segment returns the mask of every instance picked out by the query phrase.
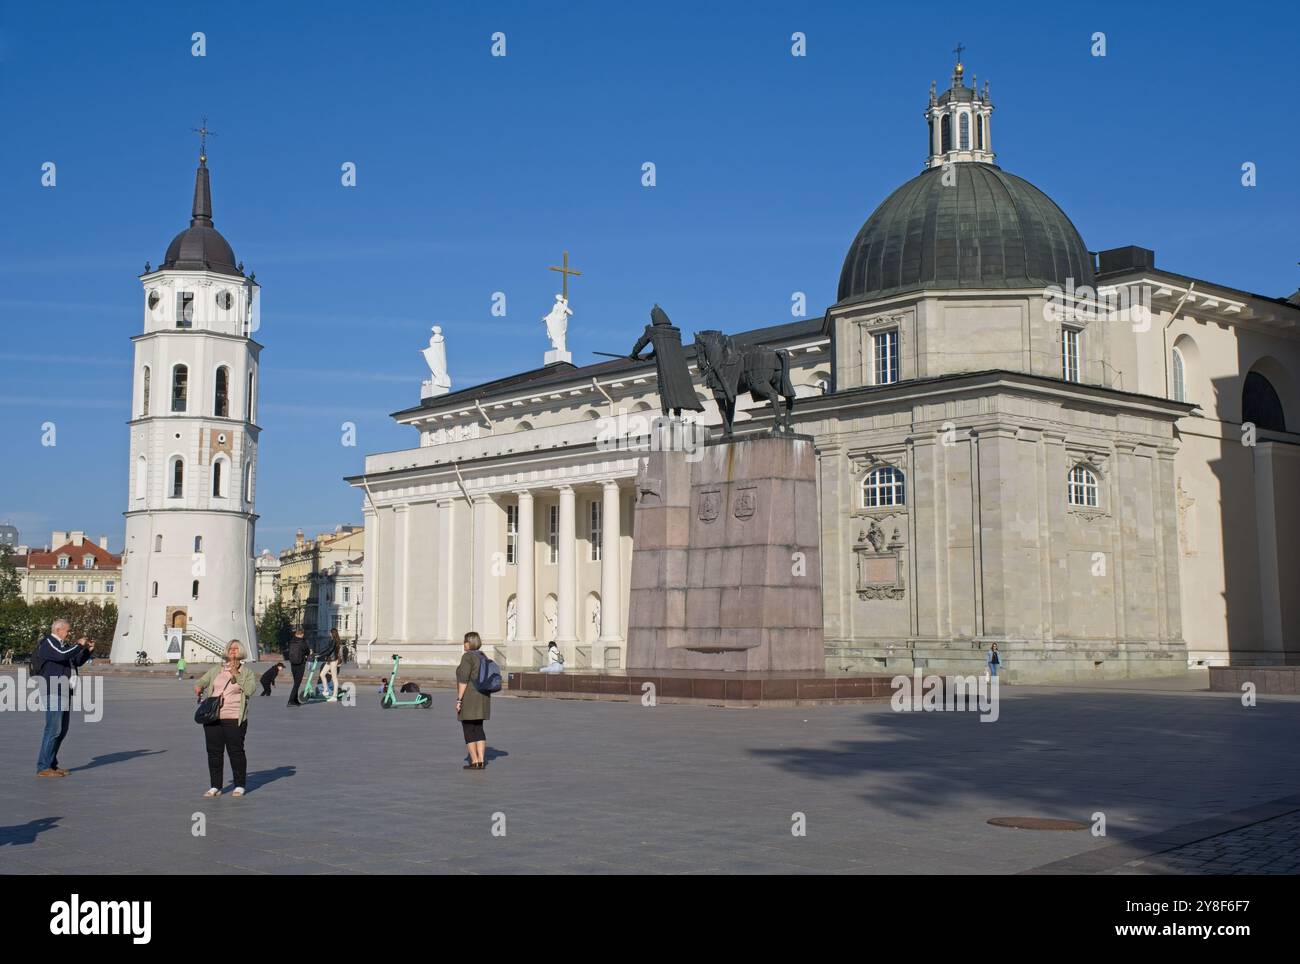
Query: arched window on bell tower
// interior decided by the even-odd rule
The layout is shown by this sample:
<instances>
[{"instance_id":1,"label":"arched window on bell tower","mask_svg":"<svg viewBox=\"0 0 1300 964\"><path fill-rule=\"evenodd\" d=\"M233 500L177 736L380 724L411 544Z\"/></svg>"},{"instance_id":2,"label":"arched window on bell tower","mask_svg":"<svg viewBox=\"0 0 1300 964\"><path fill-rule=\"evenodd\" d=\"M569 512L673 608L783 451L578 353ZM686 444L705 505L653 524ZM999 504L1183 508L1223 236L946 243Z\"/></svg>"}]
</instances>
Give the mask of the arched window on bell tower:
<instances>
[{"instance_id":1,"label":"arched window on bell tower","mask_svg":"<svg viewBox=\"0 0 1300 964\"><path fill-rule=\"evenodd\" d=\"M172 388L171 411L175 413L184 413L187 409L188 381L188 367L183 364L177 364L172 371Z\"/></svg>"},{"instance_id":2,"label":"arched window on bell tower","mask_svg":"<svg viewBox=\"0 0 1300 964\"><path fill-rule=\"evenodd\" d=\"M214 397L214 415L218 417L229 417L229 369L225 366L221 366L216 370Z\"/></svg>"},{"instance_id":3,"label":"arched window on bell tower","mask_svg":"<svg viewBox=\"0 0 1300 964\"><path fill-rule=\"evenodd\" d=\"M965 111L961 111L959 118L959 128L960 136L959 140L960 150L966 151L970 149L970 114Z\"/></svg>"},{"instance_id":4,"label":"arched window on bell tower","mask_svg":"<svg viewBox=\"0 0 1300 964\"><path fill-rule=\"evenodd\" d=\"M144 366L142 377L142 400L140 416L144 417L149 415L151 389L151 370L150 366Z\"/></svg>"},{"instance_id":5,"label":"arched window on bell tower","mask_svg":"<svg viewBox=\"0 0 1300 964\"><path fill-rule=\"evenodd\" d=\"M941 119L941 152L945 154L949 152L953 149L952 125L952 117L951 113L944 113Z\"/></svg>"}]
</instances>

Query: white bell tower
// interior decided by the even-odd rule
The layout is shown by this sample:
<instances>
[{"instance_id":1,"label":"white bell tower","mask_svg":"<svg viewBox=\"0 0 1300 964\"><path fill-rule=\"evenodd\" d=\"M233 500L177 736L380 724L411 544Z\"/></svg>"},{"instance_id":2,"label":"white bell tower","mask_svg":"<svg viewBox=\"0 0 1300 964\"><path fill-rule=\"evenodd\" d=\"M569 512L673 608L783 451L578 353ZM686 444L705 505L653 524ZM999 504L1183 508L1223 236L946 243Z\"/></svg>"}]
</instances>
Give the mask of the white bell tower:
<instances>
[{"instance_id":1,"label":"white bell tower","mask_svg":"<svg viewBox=\"0 0 1300 964\"><path fill-rule=\"evenodd\" d=\"M141 277L144 299L144 332L135 335L129 483L122 595L112 651L113 663L132 663L141 649L156 663L179 655L168 651L169 629L182 629L185 659L216 659L231 639L242 641L253 660L257 655L254 609L254 546L259 356L262 347L251 337L257 326L258 287L214 225L205 147L201 147L190 226L173 239L158 269L147 267Z\"/></svg>"}]
</instances>

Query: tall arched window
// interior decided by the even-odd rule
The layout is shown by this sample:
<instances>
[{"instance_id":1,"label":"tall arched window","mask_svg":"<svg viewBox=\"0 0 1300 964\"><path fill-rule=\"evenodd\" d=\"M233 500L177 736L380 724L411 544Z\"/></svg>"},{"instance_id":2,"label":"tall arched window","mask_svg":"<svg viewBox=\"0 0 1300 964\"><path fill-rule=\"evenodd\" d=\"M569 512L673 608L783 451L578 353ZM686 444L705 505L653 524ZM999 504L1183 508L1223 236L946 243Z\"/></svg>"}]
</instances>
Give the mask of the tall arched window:
<instances>
[{"instance_id":1,"label":"tall arched window","mask_svg":"<svg viewBox=\"0 0 1300 964\"><path fill-rule=\"evenodd\" d=\"M200 553L203 551L203 540L201 535L196 535L194 538L194 553Z\"/></svg>"},{"instance_id":2,"label":"tall arched window","mask_svg":"<svg viewBox=\"0 0 1300 964\"><path fill-rule=\"evenodd\" d=\"M883 466L868 472L862 481L861 496L861 507L866 508L901 506L905 504L905 485L903 473L898 469L891 466Z\"/></svg>"},{"instance_id":3,"label":"tall arched window","mask_svg":"<svg viewBox=\"0 0 1300 964\"><path fill-rule=\"evenodd\" d=\"M171 411L181 413L186 411L187 407L188 381L188 370L186 365L180 364L173 367L172 388L172 398Z\"/></svg>"},{"instance_id":4,"label":"tall arched window","mask_svg":"<svg viewBox=\"0 0 1300 964\"><path fill-rule=\"evenodd\" d=\"M970 115L964 111L959 115L959 126L960 150L969 150L970 146Z\"/></svg>"},{"instance_id":5,"label":"tall arched window","mask_svg":"<svg viewBox=\"0 0 1300 964\"><path fill-rule=\"evenodd\" d=\"M978 150L984 150L984 118L982 114L975 114L976 144Z\"/></svg>"},{"instance_id":6,"label":"tall arched window","mask_svg":"<svg viewBox=\"0 0 1300 964\"><path fill-rule=\"evenodd\" d=\"M212 473L212 496L219 498L224 497L225 493L224 491L223 478L224 459L218 459L213 462Z\"/></svg>"},{"instance_id":7,"label":"tall arched window","mask_svg":"<svg viewBox=\"0 0 1300 964\"><path fill-rule=\"evenodd\" d=\"M250 503L253 501L252 490L252 463L250 462L245 465L244 474L244 500Z\"/></svg>"},{"instance_id":8,"label":"tall arched window","mask_svg":"<svg viewBox=\"0 0 1300 964\"><path fill-rule=\"evenodd\" d=\"M163 538L161 534L155 535L154 551L159 554L162 550Z\"/></svg>"},{"instance_id":9,"label":"tall arched window","mask_svg":"<svg viewBox=\"0 0 1300 964\"><path fill-rule=\"evenodd\" d=\"M222 366L216 370L214 397L214 415L218 417L229 417L229 368Z\"/></svg>"},{"instance_id":10,"label":"tall arched window","mask_svg":"<svg viewBox=\"0 0 1300 964\"><path fill-rule=\"evenodd\" d=\"M184 462L182 458L176 456L172 463L171 498L179 498L183 497L184 481Z\"/></svg>"},{"instance_id":11,"label":"tall arched window","mask_svg":"<svg viewBox=\"0 0 1300 964\"><path fill-rule=\"evenodd\" d=\"M1098 484L1096 475L1091 469L1077 464L1070 470L1068 478L1068 501L1070 505L1089 507L1098 507Z\"/></svg>"},{"instance_id":12,"label":"tall arched window","mask_svg":"<svg viewBox=\"0 0 1300 964\"><path fill-rule=\"evenodd\" d=\"M1182 352L1176 347L1171 350L1171 366L1172 392L1174 400L1180 402L1186 401L1185 367Z\"/></svg>"},{"instance_id":13,"label":"tall arched window","mask_svg":"<svg viewBox=\"0 0 1300 964\"><path fill-rule=\"evenodd\" d=\"M142 378L142 399L140 415L145 416L149 415L151 391L151 371L150 366L144 366Z\"/></svg>"},{"instance_id":14,"label":"tall arched window","mask_svg":"<svg viewBox=\"0 0 1300 964\"><path fill-rule=\"evenodd\" d=\"M1278 393L1267 377L1256 371L1251 371L1246 376L1243 387L1242 400L1242 421L1252 423L1258 428L1281 432L1286 431L1284 410Z\"/></svg>"},{"instance_id":15,"label":"tall arched window","mask_svg":"<svg viewBox=\"0 0 1300 964\"><path fill-rule=\"evenodd\" d=\"M136 468L136 474L134 488L134 495L135 499L140 500L145 498L147 493L147 459L143 454L137 457Z\"/></svg>"},{"instance_id":16,"label":"tall arched window","mask_svg":"<svg viewBox=\"0 0 1300 964\"><path fill-rule=\"evenodd\" d=\"M195 579L192 583L192 599L198 599L199 595L199 580Z\"/></svg>"},{"instance_id":17,"label":"tall arched window","mask_svg":"<svg viewBox=\"0 0 1300 964\"><path fill-rule=\"evenodd\" d=\"M953 139L952 132L952 115L946 112L941 119L941 152L946 153L952 150Z\"/></svg>"}]
</instances>

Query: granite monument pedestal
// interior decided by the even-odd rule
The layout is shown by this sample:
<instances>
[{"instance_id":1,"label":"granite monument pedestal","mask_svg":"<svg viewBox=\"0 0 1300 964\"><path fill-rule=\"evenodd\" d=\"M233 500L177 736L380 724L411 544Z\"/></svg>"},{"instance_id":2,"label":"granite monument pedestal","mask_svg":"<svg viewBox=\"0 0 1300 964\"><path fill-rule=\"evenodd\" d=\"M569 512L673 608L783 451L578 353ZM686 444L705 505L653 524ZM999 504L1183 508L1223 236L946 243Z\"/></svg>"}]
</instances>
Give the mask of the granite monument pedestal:
<instances>
[{"instance_id":1,"label":"granite monument pedestal","mask_svg":"<svg viewBox=\"0 0 1300 964\"><path fill-rule=\"evenodd\" d=\"M815 452L811 437L778 433L764 433L711 441L696 451L651 451L637 476L627 653L629 669L772 672L823 671L824 655Z\"/></svg>"}]
</instances>

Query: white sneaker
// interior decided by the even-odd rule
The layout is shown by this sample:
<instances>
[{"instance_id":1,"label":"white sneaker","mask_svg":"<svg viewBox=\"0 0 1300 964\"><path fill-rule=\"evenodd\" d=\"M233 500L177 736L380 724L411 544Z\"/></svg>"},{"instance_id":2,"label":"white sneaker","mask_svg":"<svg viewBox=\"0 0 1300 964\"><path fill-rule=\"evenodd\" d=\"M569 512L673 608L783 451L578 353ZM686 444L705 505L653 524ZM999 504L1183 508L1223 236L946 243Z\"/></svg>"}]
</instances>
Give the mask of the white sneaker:
<instances>
[{"instance_id":1,"label":"white sneaker","mask_svg":"<svg viewBox=\"0 0 1300 964\"><path fill-rule=\"evenodd\" d=\"M237 797L245 795L245 788L241 787L236 787L233 791L232 795Z\"/></svg>"},{"instance_id":2,"label":"white sneaker","mask_svg":"<svg viewBox=\"0 0 1300 964\"><path fill-rule=\"evenodd\" d=\"M209 798L218 796L221 792L219 788L213 787L206 791L202 796Z\"/></svg>"}]
</instances>

